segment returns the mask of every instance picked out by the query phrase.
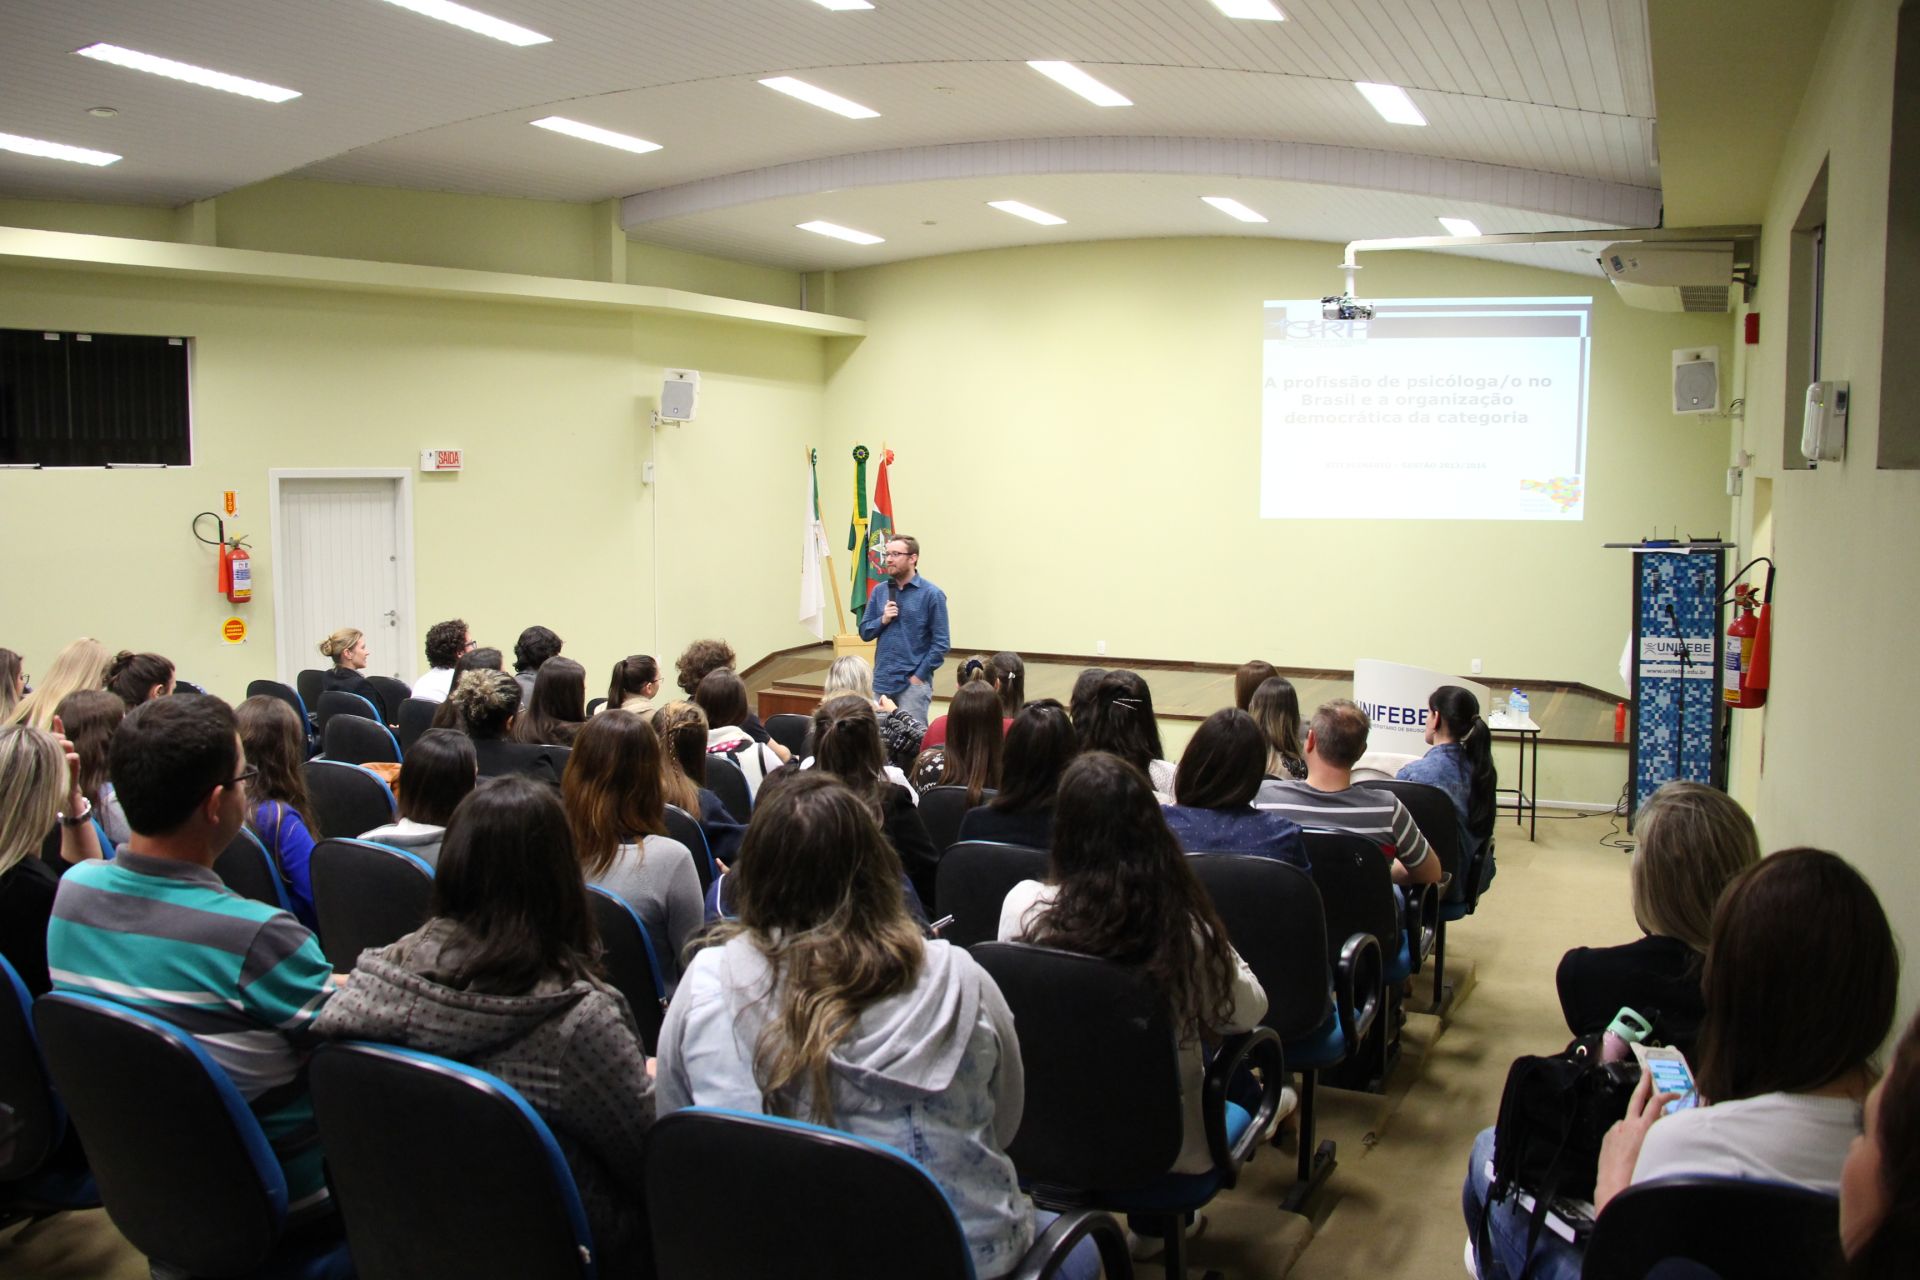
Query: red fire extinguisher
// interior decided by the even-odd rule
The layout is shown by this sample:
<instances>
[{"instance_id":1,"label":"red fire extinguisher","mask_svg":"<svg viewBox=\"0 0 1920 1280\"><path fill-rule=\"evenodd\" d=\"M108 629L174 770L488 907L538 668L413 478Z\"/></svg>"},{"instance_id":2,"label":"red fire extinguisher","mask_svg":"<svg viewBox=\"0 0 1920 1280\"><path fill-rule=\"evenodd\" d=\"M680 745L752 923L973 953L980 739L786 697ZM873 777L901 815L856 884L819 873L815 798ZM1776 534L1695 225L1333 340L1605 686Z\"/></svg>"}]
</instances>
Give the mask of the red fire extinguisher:
<instances>
[{"instance_id":1,"label":"red fire extinguisher","mask_svg":"<svg viewBox=\"0 0 1920 1280\"><path fill-rule=\"evenodd\" d=\"M1768 561L1768 590L1765 596L1757 589L1747 583L1737 583L1733 589L1735 618L1727 628L1723 665L1723 699L1730 709L1752 709L1765 705L1770 680L1771 596L1772 563Z\"/></svg>"},{"instance_id":2,"label":"red fire extinguisher","mask_svg":"<svg viewBox=\"0 0 1920 1280\"><path fill-rule=\"evenodd\" d=\"M193 525L193 532L198 539L217 547L216 588L232 604L250 603L252 593L250 559L244 538L238 535L229 540L225 534L224 521L214 512L204 512L196 516ZM199 520L212 517L216 523L216 539L209 540L198 532Z\"/></svg>"}]
</instances>

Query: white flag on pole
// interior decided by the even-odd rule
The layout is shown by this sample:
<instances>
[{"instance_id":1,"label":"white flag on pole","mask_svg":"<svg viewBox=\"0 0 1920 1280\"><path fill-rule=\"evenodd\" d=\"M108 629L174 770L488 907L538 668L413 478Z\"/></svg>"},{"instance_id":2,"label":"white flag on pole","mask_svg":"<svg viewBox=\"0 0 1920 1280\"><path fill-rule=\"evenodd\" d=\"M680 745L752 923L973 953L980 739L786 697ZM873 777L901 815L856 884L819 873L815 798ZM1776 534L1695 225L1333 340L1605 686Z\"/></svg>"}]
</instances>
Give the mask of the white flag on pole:
<instances>
[{"instance_id":1,"label":"white flag on pole","mask_svg":"<svg viewBox=\"0 0 1920 1280\"><path fill-rule=\"evenodd\" d=\"M819 639L825 639L826 599L821 565L830 550L819 515L816 471L810 454L809 474L803 523L800 595L798 620Z\"/></svg>"}]
</instances>

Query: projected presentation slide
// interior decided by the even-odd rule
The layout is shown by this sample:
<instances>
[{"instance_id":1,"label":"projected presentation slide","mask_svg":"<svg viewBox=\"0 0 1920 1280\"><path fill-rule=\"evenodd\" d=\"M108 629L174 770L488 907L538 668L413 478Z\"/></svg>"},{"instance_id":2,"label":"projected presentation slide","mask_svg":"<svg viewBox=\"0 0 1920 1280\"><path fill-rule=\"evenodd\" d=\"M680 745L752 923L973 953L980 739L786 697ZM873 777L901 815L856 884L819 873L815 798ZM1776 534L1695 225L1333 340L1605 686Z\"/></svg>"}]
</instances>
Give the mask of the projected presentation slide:
<instances>
[{"instance_id":1,"label":"projected presentation slide","mask_svg":"<svg viewBox=\"0 0 1920 1280\"><path fill-rule=\"evenodd\" d=\"M1583 516L1591 298L1378 299L1372 320L1323 320L1320 299L1264 302L1261 516L1269 518L1580 520Z\"/></svg>"}]
</instances>

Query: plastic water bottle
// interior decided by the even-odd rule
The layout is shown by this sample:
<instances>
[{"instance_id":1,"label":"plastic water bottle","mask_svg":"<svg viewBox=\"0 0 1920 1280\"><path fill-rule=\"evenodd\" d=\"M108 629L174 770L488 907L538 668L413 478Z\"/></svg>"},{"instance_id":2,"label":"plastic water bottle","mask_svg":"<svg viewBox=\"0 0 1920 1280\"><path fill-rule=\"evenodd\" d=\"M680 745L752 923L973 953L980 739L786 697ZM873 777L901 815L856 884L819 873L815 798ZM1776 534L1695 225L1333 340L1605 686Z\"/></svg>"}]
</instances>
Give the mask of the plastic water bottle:
<instances>
[{"instance_id":1,"label":"plastic water bottle","mask_svg":"<svg viewBox=\"0 0 1920 1280\"><path fill-rule=\"evenodd\" d=\"M1514 688L1511 692L1508 705L1511 718L1517 723L1523 723L1528 720L1530 707L1528 696L1518 688Z\"/></svg>"},{"instance_id":2,"label":"plastic water bottle","mask_svg":"<svg viewBox=\"0 0 1920 1280\"><path fill-rule=\"evenodd\" d=\"M1622 1007L1602 1036L1602 1062L1622 1062L1629 1056L1631 1044L1643 1041L1652 1032L1651 1024L1630 1007Z\"/></svg>"}]
</instances>

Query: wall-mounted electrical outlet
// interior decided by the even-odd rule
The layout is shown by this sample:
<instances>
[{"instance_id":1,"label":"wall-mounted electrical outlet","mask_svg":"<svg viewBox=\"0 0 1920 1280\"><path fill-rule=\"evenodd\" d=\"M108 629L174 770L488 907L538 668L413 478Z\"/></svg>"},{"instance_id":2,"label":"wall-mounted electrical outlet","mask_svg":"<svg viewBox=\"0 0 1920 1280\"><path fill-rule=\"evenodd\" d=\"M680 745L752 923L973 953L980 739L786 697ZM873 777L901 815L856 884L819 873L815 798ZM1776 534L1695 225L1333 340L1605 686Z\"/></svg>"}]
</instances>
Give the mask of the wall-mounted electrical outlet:
<instances>
[{"instance_id":1,"label":"wall-mounted electrical outlet","mask_svg":"<svg viewBox=\"0 0 1920 1280\"><path fill-rule=\"evenodd\" d=\"M1478 675L1483 673L1483 664L1481 659L1477 657L1471 660L1471 674Z\"/></svg>"},{"instance_id":2,"label":"wall-mounted electrical outlet","mask_svg":"<svg viewBox=\"0 0 1920 1280\"><path fill-rule=\"evenodd\" d=\"M649 460L643 464L643 484L648 486L655 484L655 465L653 461Z\"/></svg>"},{"instance_id":3,"label":"wall-mounted electrical outlet","mask_svg":"<svg viewBox=\"0 0 1920 1280\"><path fill-rule=\"evenodd\" d=\"M1106 653L1106 641L1102 639L1096 642L1096 656L1104 656Z\"/></svg>"}]
</instances>

